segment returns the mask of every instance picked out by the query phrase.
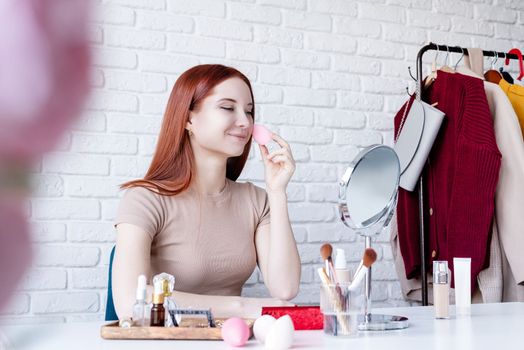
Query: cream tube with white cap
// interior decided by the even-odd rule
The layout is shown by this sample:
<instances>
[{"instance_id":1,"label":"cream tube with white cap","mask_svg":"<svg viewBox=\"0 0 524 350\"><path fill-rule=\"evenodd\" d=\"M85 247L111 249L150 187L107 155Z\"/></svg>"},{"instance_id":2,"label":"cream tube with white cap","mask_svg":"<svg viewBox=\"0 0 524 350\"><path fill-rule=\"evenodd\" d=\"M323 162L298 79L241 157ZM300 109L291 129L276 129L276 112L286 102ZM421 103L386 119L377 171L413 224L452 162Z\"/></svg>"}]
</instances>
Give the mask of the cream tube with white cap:
<instances>
[{"instance_id":1,"label":"cream tube with white cap","mask_svg":"<svg viewBox=\"0 0 524 350\"><path fill-rule=\"evenodd\" d=\"M345 255L345 251L342 249L336 249L336 255L335 262L334 266L338 280L339 283L347 283L351 282L350 270L348 269Z\"/></svg>"},{"instance_id":2,"label":"cream tube with white cap","mask_svg":"<svg viewBox=\"0 0 524 350\"><path fill-rule=\"evenodd\" d=\"M471 314L471 258L453 258L455 290L455 294L456 316L466 316Z\"/></svg>"}]
</instances>

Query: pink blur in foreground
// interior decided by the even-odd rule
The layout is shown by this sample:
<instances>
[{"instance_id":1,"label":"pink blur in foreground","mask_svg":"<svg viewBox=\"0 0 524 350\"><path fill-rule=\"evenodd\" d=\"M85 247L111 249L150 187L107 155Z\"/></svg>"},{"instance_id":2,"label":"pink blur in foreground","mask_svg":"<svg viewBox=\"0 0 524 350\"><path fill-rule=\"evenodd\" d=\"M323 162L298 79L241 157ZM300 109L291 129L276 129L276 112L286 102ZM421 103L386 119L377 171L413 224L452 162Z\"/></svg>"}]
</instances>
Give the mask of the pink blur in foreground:
<instances>
[{"instance_id":1,"label":"pink blur in foreground","mask_svg":"<svg viewBox=\"0 0 524 350\"><path fill-rule=\"evenodd\" d=\"M33 158L49 150L58 141L64 130L78 114L82 106L89 87L89 47L87 37L87 20L89 1L81 0L1 0L0 6L0 159L14 156L18 159Z\"/></svg>"},{"instance_id":2,"label":"pink blur in foreground","mask_svg":"<svg viewBox=\"0 0 524 350\"><path fill-rule=\"evenodd\" d=\"M90 1L80 0L0 0L0 243L0 313L6 305L31 260L31 249L26 215L29 190L25 184L20 185L19 179L27 175L36 159L58 142L64 131L78 115L83 105L89 86L89 48L87 30L87 18Z\"/></svg>"}]
</instances>

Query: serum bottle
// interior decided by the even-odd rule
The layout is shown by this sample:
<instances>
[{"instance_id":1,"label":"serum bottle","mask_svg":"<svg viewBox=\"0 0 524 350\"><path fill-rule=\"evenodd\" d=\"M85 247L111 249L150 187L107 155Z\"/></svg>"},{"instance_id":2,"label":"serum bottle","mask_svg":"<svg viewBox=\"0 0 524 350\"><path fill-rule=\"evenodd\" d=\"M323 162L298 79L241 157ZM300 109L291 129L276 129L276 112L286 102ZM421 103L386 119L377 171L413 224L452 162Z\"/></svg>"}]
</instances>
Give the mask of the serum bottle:
<instances>
[{"instance_id":1,"label":"serum bottle","mask_svg":"<svg viewBox=\"0 0 524 350\"><path fill-rule=\"evenodd\" d=\"M138 283L136 293L136 301L133 307L133 314L132 318L134 326L142 327L149 326L150 320L149 321L150 313L150 305L148 305L146 301L147 289L146 283L147 283L145 274L138 277Z\"/></svg>"},{"instance_id":2,"label":"serum bottle","mask_svg":"<svg viewBox=\"0 0 524 350\"><path fill-rule=\"evenodd\" d=\"M440 319L445 319L449 318L449 303L450 281L449 274L448 265L447 261L433 261L433 292L434 300L435 318Z\"/></svg>"},{"instance_id":3,"label":"serum bottle","mask_svg":"<svg viewBox=\"0 0 524 350\"><path fill-rule=\"evenodd\" d=\"M154 284L153 304L151 309L150 326L155 327L164 327L165 323L165 319L164 296L163 285L162 281L158 281L158 282Z\"/></svg>"},{"instance_id":4,"label":"serum bottle","mask_svg":"<svg viewBox=\"0 0 524 350\"><path fill-rule=\"evenodd\" d=\"M154 276L153 279L153 284L158 282L163 284L164 300L164 306L166 317L165 323L165 327L169 327L178 326L181 321L181 315L179 314L175 315L175 320L172 319L170 312L174 312L178 308L173 295L175 280L175 276L165 273L161 273Z\"/></svg>"}]
</instances>

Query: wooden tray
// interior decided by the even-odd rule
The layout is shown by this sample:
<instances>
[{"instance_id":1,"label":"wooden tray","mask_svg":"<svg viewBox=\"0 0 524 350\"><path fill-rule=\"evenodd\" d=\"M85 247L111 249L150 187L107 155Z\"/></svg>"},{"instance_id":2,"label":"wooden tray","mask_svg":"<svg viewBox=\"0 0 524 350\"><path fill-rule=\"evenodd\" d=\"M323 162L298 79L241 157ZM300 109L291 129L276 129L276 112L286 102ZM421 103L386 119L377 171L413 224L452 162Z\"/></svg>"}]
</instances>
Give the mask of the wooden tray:
<instances>
[{"instance_id":1,"label":"wooden tray","mask_svg":"<svg viewBox=\"0 0 524 350\"><path fill-rule=\"evenodd\" d=\"M220 318L215 318L216 327L211 328L200 318L184 318L179 327L140 327L122 328L118 326L118 321L101 326L101 337L105 339L122 339L163 340L222 340L221 333L221 326L226 319ZM250 339L253 334L252 329L255 319L244 319L250 328Z\"/></svg>"}]
</instances>

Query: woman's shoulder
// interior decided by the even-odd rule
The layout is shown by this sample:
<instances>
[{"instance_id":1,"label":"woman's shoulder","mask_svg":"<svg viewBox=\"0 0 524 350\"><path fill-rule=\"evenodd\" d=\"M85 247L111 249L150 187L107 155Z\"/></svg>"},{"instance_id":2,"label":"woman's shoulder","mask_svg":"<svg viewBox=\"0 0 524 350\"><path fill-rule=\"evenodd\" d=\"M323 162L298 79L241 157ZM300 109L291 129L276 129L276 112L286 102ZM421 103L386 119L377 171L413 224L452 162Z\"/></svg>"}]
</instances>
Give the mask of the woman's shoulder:
<instances>
[{"instance_id":1,"label":"woman's shoulder","mask_svg":"<svg viewBox=\"0 0 524 350\"><path fill-rule=\"evenodd\" d=\"M126 189L118 208L114 225L121 223L128 223L136 225L143 228L153 238L156 233L159 232L165 219L165 206L161 195L148 188L141 186L136 186Z\"/></svg>"},{"instance_id":2,"label":"woman's shoulder","mask_svg":"<svg viewBox=\"0 0 524 350\"><path fill-rule=\"evenodd\" d=\"M125 190L125 192L122 197L119 208L122 211L146 211L150 213L154 213L158 216L164 214L165 208L165 201L164 196L156 192L152 189L142 186L135 186Z\"/></svg>"},{"instance_id":3,"label":"woman's shoulder","mask_svg":"<svg viewBox=\"0 0 524 350\"><path fill-rule=\"evenodd\" d=\"M126 200L132 200L161 201L161 195L153 190L143 186L134 186L124 190L123 199Z\"/></svg>"}]
</instances>

